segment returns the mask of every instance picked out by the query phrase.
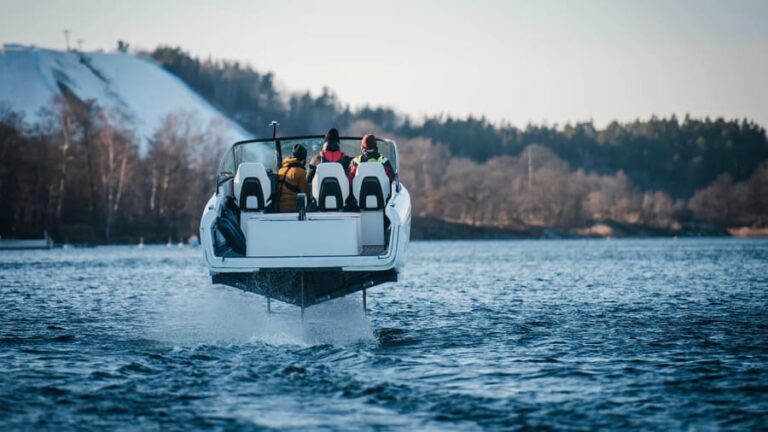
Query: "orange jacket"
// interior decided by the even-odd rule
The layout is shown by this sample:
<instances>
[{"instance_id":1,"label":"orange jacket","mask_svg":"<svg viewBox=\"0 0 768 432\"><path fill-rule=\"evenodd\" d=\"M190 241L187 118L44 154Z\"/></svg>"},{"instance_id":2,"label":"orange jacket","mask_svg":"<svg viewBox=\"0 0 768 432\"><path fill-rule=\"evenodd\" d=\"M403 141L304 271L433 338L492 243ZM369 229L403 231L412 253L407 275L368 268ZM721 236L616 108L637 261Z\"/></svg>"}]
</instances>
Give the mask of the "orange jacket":
<instances>
[{"instance_id":1,"label":"orange jacket","mask_svg":"<svg viewBox=\"0 0 768 432\"><path fill-rule=\"evenodd\" d=\"M303 164L293 157L288 157L283 162L278 172L277 190L278 198L279 212L294 212L298 211L297 202L297 193L307 193L308 189L307 183L306 172Z\"/></svg>"}]
</instances>

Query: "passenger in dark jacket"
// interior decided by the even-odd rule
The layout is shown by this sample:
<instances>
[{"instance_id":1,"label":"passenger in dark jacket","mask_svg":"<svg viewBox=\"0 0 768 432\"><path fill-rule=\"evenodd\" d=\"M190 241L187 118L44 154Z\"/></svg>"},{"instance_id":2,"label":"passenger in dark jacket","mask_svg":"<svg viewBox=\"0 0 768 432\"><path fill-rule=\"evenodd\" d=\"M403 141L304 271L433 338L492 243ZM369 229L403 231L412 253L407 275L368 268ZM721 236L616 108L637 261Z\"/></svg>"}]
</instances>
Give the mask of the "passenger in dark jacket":
<instances>
[{"instance_id":1,"label":"passenger in dark jacket","mask_svg":"<svg viewBox=\"0 0 768 432\"><path fill-rule=\"evenodd\" d=\"M316 155L310 160L307 181L310 185L316 173L317 166L321 163L336 162L341 164L346 175L349 171L349 168L352 158L344 154L340 148L340 139L338 131L334 128L331 128L326 134L321 152Z\"/></svg>"}]
</instances>

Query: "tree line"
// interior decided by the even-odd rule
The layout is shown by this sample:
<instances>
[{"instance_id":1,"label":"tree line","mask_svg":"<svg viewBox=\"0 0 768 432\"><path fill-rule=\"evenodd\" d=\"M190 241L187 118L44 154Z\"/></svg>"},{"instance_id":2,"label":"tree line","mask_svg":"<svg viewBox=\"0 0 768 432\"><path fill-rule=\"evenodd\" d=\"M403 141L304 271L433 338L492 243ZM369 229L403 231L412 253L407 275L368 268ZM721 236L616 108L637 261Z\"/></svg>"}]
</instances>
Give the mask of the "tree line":
<instances>
[{"instance_id":1,"label":"tree line","mask_svg":"<svg viewBox=\"0 0 768 432\"><path fill-rule=\"evenodd\" d=\"M737 183L729 173L720 174L710 185L698 190L689 199L677 198L662 190L652 190L639 187L621 170L611 175L574 169L547 147L534 144L527 146L516 156L496 156L483 162L453 155L449 147L424 138L404 138L399 141L401 152L401 177L413 195L414 217L429 218L481 227L493 227L524 231L534 227L550 227L591 235L589 227L606 222L616 222L662 229L668 232L682 232L688 226L704 222L720 228L745 227L768 228L768 161L763 161L748 178Z\"/></svg>"},{"instance_id":2,"label":"tree line","mask_svg":"<svg viewBox=\"0 0 768 432\"><path fill-rule=\"evenodd\" d=\"M146 155L139 154L139 143L128 119L113 111L100 108L91 101L80 101L66 94L52 102L35 125L27 124L22 117L8 110L0 114L0 235L7 237L36 237L47 231L58 242L94 243L183 241L197 232L202 207L214 189L216 167L225 145L214 125L202 126L191 112L168 115L150 139ZM768 227L768 162L763 161L748 178L738 181L729 173L724 173L688 198L677 198L664 191L640 188L622 171L606 175L574 168L546 146L530 144L515 156L499 155L481 162L453 154L449 146L424 137L414 138L393 136L399 141L401 178L412 194L414 220L434 219L479 227L493 227L517 230L545 227L582 231L601 221L613 221L662 228L674 231L691 222L705 222L725 228L746 226L760 228ZM350 134L381 133L384 129L369 121L357 121L343 131Z\"/></svg>"},{"instance_id":3,"label":"tree line","mask_svg":"<svg viewBox=\"0 0 768 432\"><path fill-rule=\"evenodd\" d=\"M483 117L456 118L443 115L436 115L416 121L389 108L381 107L365 107L355 110L341 103L331 91L326 89L316 97L307 92L288 94L279 91L272 73L260 73L247 64L221 60L195 58L179 48L160 47L151 52L143 53L180 78L214 105L256 135L265 135L269 121L278 119L286 134L316 134L332 125L342 130L359 121L369 121L387 133L406 138L426 138L446 146L453 156L467 158L480 164L499 156L519 157L531 144L545 147L573 169L592 174L613 175L620 171L639 189L664 192L677 199L688 199L698 190L707 186L722 174L729 174L736 183L748 179L762 162L768 160L768 145L765 129L751 121L683 117L653 118L623 123L614 121L601 130L589 122L551 126L529 124L522 129L506 123L494 124Z\"/></svg>"}]
</instances>

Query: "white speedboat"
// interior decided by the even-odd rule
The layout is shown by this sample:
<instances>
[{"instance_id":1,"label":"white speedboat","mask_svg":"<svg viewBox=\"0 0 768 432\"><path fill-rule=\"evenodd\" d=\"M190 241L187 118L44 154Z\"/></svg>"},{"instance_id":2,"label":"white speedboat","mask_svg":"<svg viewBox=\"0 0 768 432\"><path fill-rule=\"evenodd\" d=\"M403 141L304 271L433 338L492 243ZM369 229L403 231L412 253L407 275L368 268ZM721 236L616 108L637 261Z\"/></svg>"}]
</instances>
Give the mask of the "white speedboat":
<instances>
[{"instance_id":1,"label":"white speedboat","mask_svg":"<svg viewBox=\"0 0 768 432\"><path fill-rule=\"evenodd\" d=\"M350 184L340 163L323 163L318 167L307 197L299 196L299 212L276 213L276 174L284 155L289 155L295 144L304 145L311 157L322 149L323 135L248 140L235 143L225 153L218 170L216 191L205 206L200 225L200 239L213 283L228 285L302 307L306 307L362 290L365 308L365 290L380 284L397 281L410 242L411 204L409 192L399 181L397 145L393 140L377 139L379 152L391 162L395 179L390 183L381 163L362 163ZM341 137L341 148L349 157L359 155L361 137Z\"/></svg>"}]
</instances>

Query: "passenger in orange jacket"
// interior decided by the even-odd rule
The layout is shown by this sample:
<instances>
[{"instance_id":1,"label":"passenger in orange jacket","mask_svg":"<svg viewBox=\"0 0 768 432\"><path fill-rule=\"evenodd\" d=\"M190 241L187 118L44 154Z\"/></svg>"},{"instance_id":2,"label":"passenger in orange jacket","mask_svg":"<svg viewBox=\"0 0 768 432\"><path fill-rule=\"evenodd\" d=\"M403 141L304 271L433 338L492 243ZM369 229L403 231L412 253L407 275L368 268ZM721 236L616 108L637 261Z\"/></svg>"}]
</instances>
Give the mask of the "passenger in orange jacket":
<instances>
[{"instance_id":1,"label":"passenger in orange jacket","mask_svg":"<svg viewBox=\"0 0 768 432\"><path fill-rule=\"evenodd\" d=\"M298 211L297 198L298 193L307 193L308 189L305 166L307 155L307 149L297 143L293 149L292 156L285 159L278 171L277 180L278 208L278 212L294 212Z\"/></svg>"}]
</instances>

